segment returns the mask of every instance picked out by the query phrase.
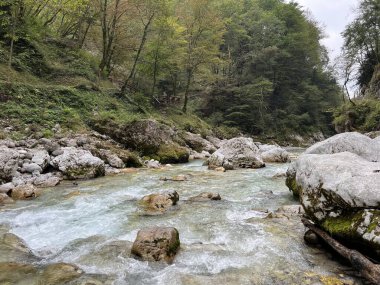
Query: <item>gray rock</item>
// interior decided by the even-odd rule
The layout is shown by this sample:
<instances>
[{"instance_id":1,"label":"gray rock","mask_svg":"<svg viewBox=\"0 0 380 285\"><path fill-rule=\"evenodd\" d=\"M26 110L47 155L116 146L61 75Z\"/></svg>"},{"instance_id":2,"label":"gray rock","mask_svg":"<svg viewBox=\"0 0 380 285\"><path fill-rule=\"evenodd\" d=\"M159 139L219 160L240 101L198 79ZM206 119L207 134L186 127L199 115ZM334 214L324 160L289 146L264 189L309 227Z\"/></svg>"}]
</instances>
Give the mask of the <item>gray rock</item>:
<instances>
[{"instance_id":1,"label":"gray rock","mask_svg":"<svg viewBox=\"0 0 380 285\"><path fill-rule=\"evenodd\" d=\"M43 174L36 177L34 180L33 184L38 187L43 188L53 187L59 184L62 179L62 178L52 173L46 173L48 174Z\"/></svg>"},{"instance_id":2,"label":"gray rock","mask_svg":"<svg viewBox=\"0 0 380 285\"><path fill-rule=\"evenodd\" d=\"M123 161L115 154L108 150L101 149L97 152L99 153L99 158L100 158L106 163L110 165L111 167L120 169L125 167L125 165Z\"/></svg>"},{"instance_id":3,"label":"gray rock","mask_svg":"<svg viewBox=\"0 0 380 285\"><path fill-rule=\"evenodd\" d=\"M185 142L189 147L197 152L202 153L200 152L205 151L209 153L212 153L216 151L216 147L211 143L207 140L201 137L201 135L188 132L185 132L182 136L182 137Z\"/></svg>"},{"instance_id":4,"label":"gray rock","mask_svg":"<svg viewBox=\"0 0 380 285\"><path fill-rule=\"evenodd\" d=\"M266 166L262 159L257 146L256 146L251 138L246 138L242 137L240 138L236 138L226 141L208 160L208 165L214 167L223 167L227 170L239 168L260 168Z\"/></svg>"},{"instance_id":5,"label":"gray rock","mask_svg":"<svg viewBox=\"0 0 380 285\"><path fill-rule=\"evenodd\" d=\"M63 150L59 148L60 149L55 150L52 152L52 156L55 156L53 157L61 155L65 152Z\"/></svg>"},{"instance_id":6,"label":"gray rock","mask_svg":"<svg viewBox=\"0 0 380 285\"><path fill-rule=\"evenodd\" d=\"M12 183L5 183L7 184L0 185L0 193L6 194L7 193L14 188L15 188L14 184Z\"/></svg>"},{"instance_id":7,"label":"gray rock","mask_svg":"<svg viewBox=\"0 0 380 285\"><path fill-rule=\"evenodd\" d=\"M380 213L379 209L380 201L379 189L380 181L380 162L371 162L356 154L347 152L332 154L311 154L303 155L296 161L292 163L287 173L288 185L291 190L298 192L302 204L308 216L328 232L357 244L365 244L369 247L375 249L380 248ZM368 157L369 153L362 152L363 156Z\"/></svg>"},{"instance_id":8,"label":"gray rock","mask_svg":"<svg viewBox=\"0 0 380 285\"><path fill-rule=\"evenodd\" d=\"M369 161L380 161L380 145L376 143L376 141L364 135L354 132L350 133L345 133L339 134L328 139L324 141L318 143L312 146L305 151L305 154L331 154L343 152L349 152L354 153L360 156Z\"/></svg>"},{"instance_id":9,"label":"gray rock","mask_svg":"<svg viewBox=\"0 0 380 285\"><path fill-rule=\"evenodd\" d=\"M131 253L136 256L146 261L164 261L170 263L174 260L174 258L180 247L180 242L178 230L174 228L148 228L140 230L137 235L136 239L132 247Z\"/></svg>"},{"instance_id":10,"label":"gray rock","mask_svg":"<svg viewBox=\"0 0 380 285\"><path fill-rule=\"evenodd\" d=\"M284 149L278 146L272 145L267 145L263 144L265 145L259 145L259 150L261 154L263 161L269 163L285 163L289 161L290 159L290 154Z\"/></svg>"},{"instance_id":11,"label":"gray rock","mask_svg":"<svg viewBox=\"0 0 380 285\"><path fill-rule=\"evenodd\" d=\"M213 136L206 136L206 139L214 145L217 149L221 147L221 146L225 141Z\"/></svg>"},{"instance_id":12,"label":"gray rock","mask_svg":"<svg viewBox=\"0 0 380 285\"><path fill-rule=\"evenodd\" d=\"M17 171L19 158L19 154L17 150L8 148L9 147L0 147L0 181L8 182L12 180L12 178L15 174Z\"/></svg>"},{"instance_id":13,"label":"gray rock","mask_svg":"<svg viewBox=\"0 0 380 285\"><path fill-rule=\"evenodd\" d=\"M22 173L38 174L42 173L43 170L42 169L38 164L34 163L24 163L21 170Z\"/></svg>"},{"instance_id":14,"label":"gray rock","mask_svg":"<svg viewBox=\"0 0 380 285\"><path fill-rule=\"evenodd\" d=\"M150 161L145 161L144 163L147 168L151 168L156 169L162 168L162 167L161 163L155 160L148 160Z\"/></svg>"},{"instance_id":15,"label":"gray rock","mask_svg":"<svg viewBox=\"0 0 380 285\"><path fill-rule=\"evenodd\" d=\"M94 156L88 151L71 147L62 148L64 153L56 157L51 161L51 165L55 168L59 170L69 179L84 179L93 178L105 175L105 167L104 162L100 159Z\"/></svg>"}]
</instances>

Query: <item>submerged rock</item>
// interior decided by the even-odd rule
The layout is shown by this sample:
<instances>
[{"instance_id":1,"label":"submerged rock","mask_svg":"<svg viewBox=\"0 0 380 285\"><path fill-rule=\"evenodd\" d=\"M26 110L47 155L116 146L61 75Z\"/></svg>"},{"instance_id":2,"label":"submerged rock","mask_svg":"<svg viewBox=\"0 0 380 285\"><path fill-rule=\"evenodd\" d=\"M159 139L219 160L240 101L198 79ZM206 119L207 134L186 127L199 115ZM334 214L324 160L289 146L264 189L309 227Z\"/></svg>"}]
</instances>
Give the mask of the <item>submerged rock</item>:
<instances>
[{"instance_id":1,"label":"submerged rock","mask_svg":"<svg viewBox=\"0 0 380 285\"><path fill-rule=\"evenodd\" d=\"M216 201L221 200L221 197L219 193L204 192L194 197L189 198L189 201L199 202L208 201Z\"/></svg>"},{"instance_id":2,"label":"submerged rock","mask_svg":"<svg viewBox=\"0 0 380 285\"><path fill-rule=\"evenodd\" d=\"M179 200L179 196L177 192L175 191L171 191L173 192L166 192L159 194L151 194L147 196L143 197L144 198L140 201L140 205L144 210L146 215L147 214L151 214L153 215L162 214L169 210L172 206L176 205Z\"/></svg>"},{"instance_id":3,"label":"submerged rock","mask_svg":"<svg viewBox=\"0 0 380 285\"><path fill-rule=\"evenodd\" d=\"M34 186L30 184L26 184L24 185L20 185L9 191L8 195L10 195L12 199L17 200L28 200L33 199L39 196L40 195L40 191Z\"/></svg>"},{"instance_id":4,"label":"submerged rock","mask_svg":"<svg viewBox=\"0 0 380 285\"><path fill-rule=\"evenodd\" d=\"M175 176L171 178L163 177L159 179L162 181L170 181L179 182L183 182L188 180L188 176L184 175L179 175Z\"/></svg>"},{"instance_id":5,"label":"submerged rock","mask_svg":"<svg viewBox=\"0 0 380 285\"><path fill-rule=\"evenodd\" d=\"M137 235L136 239L132 247L131 253L135 256L140 258L146 261L164 261L170 263L174 260L174 258L180 247L180 243L179 234L178 230L174 228L161 228L158 227L154 228L148 228L140 230Z\"/></svg>"},{"instance_id":6,"label":"submerged rock","mask_svg":"<svg viewBox=\"0 0 380 285\"><path fill-rule=\"evenodd\" d=\"M223 167L227 170L235 169L240 168L260 168L266 166L262 159L257 146L256 146L251 138L246 138L242 137L240 138L235 138L227 141L223 143L220 149L219 149L209 158L207 162L210 167Z\"/></svg>"},{"instance_id":7,"label":"submerged rock","mask_svg":"<svg viewBox=\"0 0 380 285\"><path fill-rule=\"evenodd\" d=\"M66 282L69 282L78 278L84 273L78 266L72 264L64 263L58 263L56 264L51 264L45 267L41 275L41 279L43 283L44 284L55 285L62 284L66 284Z\"/></svg>"},{"instance_id":8,"label":"submerged rock","mask_svg":"<svg viewBox=\"0 0 380 285\"><path fill-rule=\"evenodd\" d=\"M77 179L84 179L95 178L100 176L104 176L105 172L105 167L104 162L100 159L94 156L88 151L71 147L62 148L64 153L56 157L51 161L51 165L62 172L67 178L72 180Z\"/></svg>"}]
</instances>

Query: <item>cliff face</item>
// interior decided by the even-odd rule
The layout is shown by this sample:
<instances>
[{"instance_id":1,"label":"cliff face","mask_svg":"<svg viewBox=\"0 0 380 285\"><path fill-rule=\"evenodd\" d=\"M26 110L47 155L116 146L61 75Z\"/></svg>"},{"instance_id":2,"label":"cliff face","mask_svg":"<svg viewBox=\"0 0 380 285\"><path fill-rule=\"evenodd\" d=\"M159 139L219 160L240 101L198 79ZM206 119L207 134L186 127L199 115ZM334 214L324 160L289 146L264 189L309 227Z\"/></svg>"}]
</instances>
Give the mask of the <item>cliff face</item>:
<instances>
[{"instance_id":1,"label":"cliff face","mask_svg":"<svg viewBox=\"0 0 380 285\"><path fill-rule=\"evenodd\" d=\"M366 92L366 96L370 97L374 97L378 99L380 99L380 65L379 63L376 67L369 85L369 87Z\"/></svg>"}]
</instances>

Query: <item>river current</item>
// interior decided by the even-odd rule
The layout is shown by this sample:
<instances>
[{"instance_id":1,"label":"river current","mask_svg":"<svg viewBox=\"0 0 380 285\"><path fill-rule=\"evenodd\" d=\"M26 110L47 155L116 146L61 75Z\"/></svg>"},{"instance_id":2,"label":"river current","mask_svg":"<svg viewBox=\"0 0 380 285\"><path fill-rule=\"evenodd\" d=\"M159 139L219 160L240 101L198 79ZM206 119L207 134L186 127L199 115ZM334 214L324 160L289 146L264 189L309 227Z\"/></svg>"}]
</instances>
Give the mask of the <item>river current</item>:
<instances>
[{"instance_id":1,"label":"river current","mask_svg":"<svg viewBox=\"0 0 380 285\"><path fill-rule=\"evenodd\" d=\"M44 191L43 195L34 201L19 201L12 205L0 208L0 225L23 239L36 255L42 258L42 263L63 262L76 264L87 273L103 276L104 284L174 284L255 284L259 285L322 284L362 284L359 280L349 277L348 268L334 261L326 252L306 246L303 240L305 229L298 216L288 216L277 218L267 218L268 214L282 206L297 204L285 184L284 177L273 177L286 171L288 164L270 164L265 168L256 170L245 169L221 173L207 170L200 160L159 170L141 170L133 173L81 182L77 186L68 181L57 187ZM130 249L139 229L152 226L168 226L177 228L180 234L181 248L172 265L150 263L137 260L130 256ZM176 190L180 196L180 202L172 211L160 216L143 216L137 202L145 195L166 190ZM190 202L187 199L203 192L218 192L222 196L222 201ZM180 182L161 181L160 177L171 177L180 174L188 175L188 181ZM1 256L0 261L12 261L12 256Z\"/></svg>"}]
</instances>

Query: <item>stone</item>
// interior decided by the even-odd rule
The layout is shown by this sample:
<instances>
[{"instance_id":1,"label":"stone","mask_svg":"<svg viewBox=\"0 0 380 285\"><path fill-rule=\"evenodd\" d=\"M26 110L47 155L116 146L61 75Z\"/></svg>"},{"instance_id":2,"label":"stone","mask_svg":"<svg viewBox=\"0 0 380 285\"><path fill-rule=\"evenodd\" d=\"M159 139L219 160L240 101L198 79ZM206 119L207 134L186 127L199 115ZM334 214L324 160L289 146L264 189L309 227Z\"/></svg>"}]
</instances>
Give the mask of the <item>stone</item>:
<instances>
[{"instance_id":1,"label":"stone","mask_svg":"<svg viewBox=\"0 0 380 285\"><path fill-rule=\"evenodd\" d=\"M208 201L217 201L221 200L221 197L219 193L215 193L205 192L193 197L189 198L189 201L199 202Z\"/></svg>"},{"instance_id":2,"label":"stone","mask_svg":"<svg viewBox=\"0 0 380 285\"><path fill-rule=\"evenodd\" d=\"M151 214L153 215L158 214L162 214L169 210L171 207L176 205L179 200L179 196L177 192L175 191L167 191L169 192L164 192L160 194L151 194L143 197L143 198L140 202L140 204L145 211L146 214Z\"/></svg>"},{"instance_id":3,"label":"stone","mask_svg":"<svg viewBox=\"0 0 380 285\"><path fill-rule=\"evenodd\" d=\"M6 182L10 182L17 171L19 158L19 154L17 150L6 147L1 146L0 149L0 181Z\"/></svg>"},{"instance_id":4,"label":"stone","mask_svg":"<svg viewBox=\"0 0 380 285\"><path fill-rule=\"evenodd\" d=\"M349 133L344 133L336 135L324 141L318 143L312 146L305 151L305 154L331 154L345 152L350 152L358 155L369 161L380 162L380 144L377 144L376 141L364 135L354 132Z\"/></svg>"},{"instance_id":5,"label":"stone","mask_svg":"<svg viewBox=\"0 0 380 285\"><path fill-rule=\"evenodd\" d=\"M221 146L224 142L224 140L222 140L216 137L212 136L206 136L206 140L213 144L217 149L221 147Z\"/></svg>"},{"instance_id":6,"label":"stone","mask_svg":"<svg viewBox=\"0 0 380 285\"><path fill-rule=\"evenodd\" d=\"M226 169L223 167L218 167L214 169L215 171L220 172L226 172Z\"/></svg>"},{"instance_id":7,"label":"stone","mask_svg":"<svg viewBox=\"0 0 380 285\"><path fill-rule=\"evenodd\" d=\"M149 161L145 161L144 163L147 168L149 168L158 169L162 167L161 163L155 160L147 160Z\"/></svg>"},{"instance_id":8,"label":"stone","mask_svg":"<svg viewBox=\"0 0 380 285\"><path fill-rule=\"evenodd\" d=\"M306 243L307 244L311 246L319 246L320 244L320 240L317 234L310 230L308 230L304 235L304 240Z\"/></svg>"},{"instance_id":9,"label":"stone","mask_svg":"<svg viewBox=\"0 0 380 285\"><path fill-rule=\"evenodd\" d=\"M148 228L140 230L137 235L136 239L132 247L131 253L135 256L145 261L164 261L170 263L173 261L180 247L180 243L179 234L178 230L174 228L161 228L158 227L154 228Z\"/></svg>"},{"instance_id":10,"label":"stone","mask_svg":"<svg viewBox=\"0 0 380 285\"><path fill-rule=\"evenodd\" d=\"M64 153L56 157L51 161L51 165L55 168L61 171L67 178L71 180L80 179L85 179L94 178L105 175L105 167L104 162L100 159L93 156L90 152L86 150L78 149L71 147L66 147L61 149L65 152Z\"/></svg>"},{"instance_id":11,"label":"stone","mask_svg":"<svg viewBox=\"0 0 380 285\"><path fill-rule=\"evenodd\" d=\"M18 251L30 254L32 253L25 241L16 235L11 233L6 233L2 236L1 240L2 244L3 244L14 249L18 250Z\"/></svg>"},{"instance_id":12,"label":"stone","mask_svg":"<svg viewBox=\"0 0 380 285\"><path fill-rule=\"evenodd\" d=\"M10 204L14 202L12 198L10 198L7 194L3 193L0 193L0 205L5 204Z\"/></svg>"},{"instance_id":13,"label":"stone","mask_svg":"<svg viewBox=\"0 0 380 285\"><path fill-rule=\"evenodd\" d=\"M100 158L106 163L110 165L111 167L121 169L125 167L125 165L123 161L115 154L108 150L101 149L97 152L99 153L99 158Z\"/></svg>"},{"instance_id":14,"label":"stone","mask_svg":"<svg viewBox=\"0 0 380 285\"><path fill-rule=\"evenodd\" d=\"M15 185L14 184L10 182L11 183L5 183L7 184L0 185L0 193L6 194L7 193L15 187Z\"/></svg>"},{"instance_id":15,"label":"stone","mask_svg":"<svg viewBox=\"0 0 380 285\"><path fill-rule=\"evenodd\" d=\"M72 264L64 263L59 263L55 264L51 264L46 266L42 273L41 278L42 279L44 283L42 284L56 285L61 284L65 284L80 277L84 272L85 271L81 270L78 266Z\"/></svg>"},{"instance_id":16,"label":"stone","mask_svg":"<svg viewBox=\"0 0 380 285\"><path fill-rule=\"evenodd\" d=\"M36 187L30 184L25 184L27 185L21 185L16 187L10 191L8 195L9 195L15 200L26 200L33 199L39 196L40 193Z\"/></svg>"},{"instance_id":17,"label":"stone","mask_svg":"<svg viewBox=\"0 0 380 285\"><path fill-rule=\"evenodd\" d=\"M50 158L49 154L46 150L42 149L44 150L37 149L32 151L32 156L31 161L36 164L42 168L42 170L45 170L49 164L50 160Z\"/></svg>"},{"instance_id":18,"label":"stone","mask_svg":"<svg viewBox=\"0 0 380 285\"><path fill-rule=\"evenodd\" d=\"M43 170L42 169L38 164L34 163L24 163L21 170L22 173L28 173L33 174L38 173L38 174L42 173Z\"/></svg>"},{"instance_id":19,"label":"stone","mask_svg":"<svg viewBox=\"0 0 380 285\"><path fill-rule=\"evenodd\" d=\"M227 170L230 170L240 168L258 168L265 167L265 164L262 159L257 146L256 146L251 138L240 137L229 140L222 144L221 148L211 155L211 156L207 161L208 165L219 167L223 167Z\"/></svg>"},{"instance_id":20,"label":"stone","mask_svg":"<svg viewBox=\"0 0 380 285\"><path fill-rule=\"evenodd\" d=\"M379 188L380 182L380 162L372 162L356 154L348 152L341 152L333 154L309 154L303 155L289 167L287 174L287 184L289 188L297 193L307 215L325 230L334 236L352 243L375 250L380 250L380 212L379 208L380 202Z\"/></svg>"},{"instance_id":21,"label":"stone","mask_svg":"<svg viewBox=\"0 0 380 285\"><path fill-rule=\"evenodd\" d=\"M269 163L285 163L289 161L290 159L290 154L284 149L278 146L272 145L259 145L259 150L261 154L261 156L264 162Z\"/></svg>"},{"instance_id":22,"label":"stone","mask_svg":"<svg viewBox=\"0 0 380 285\"><path fill-rule=\"evenodd\" d=\"M46 173L48 174L43 174L36 177L33 183L36 186L42 188L46 188L53 187L59 184L62 179L61 177L55 174L51 173Z\"/></svg>"},{"instance_id":23,"label":"stone","mask_svg":"<svg viewBox=\"0 0 380 285\"><path fill-rule=\"evenodd\" d=\"M168 181L181 182L189 180L187 179L189 178L185 175L178 175L176 176L175 176L171 178L164 177L160 178L160 180L164 181Z\"/></svg>"},{"instance_id":24,"label":"stone","mask_svg":"<svg viewBox=\"0 0 380 285\"><path fill-rule=\"evenodd\" d=\"M187 146L199 153L203 151L205 151L209 153L212 153L216 151L216 147L210 142L202 137L202 136L198 134L194 134L190 132L184 132L181 137L185 142Z\"/></svg>"}]
</instances>

